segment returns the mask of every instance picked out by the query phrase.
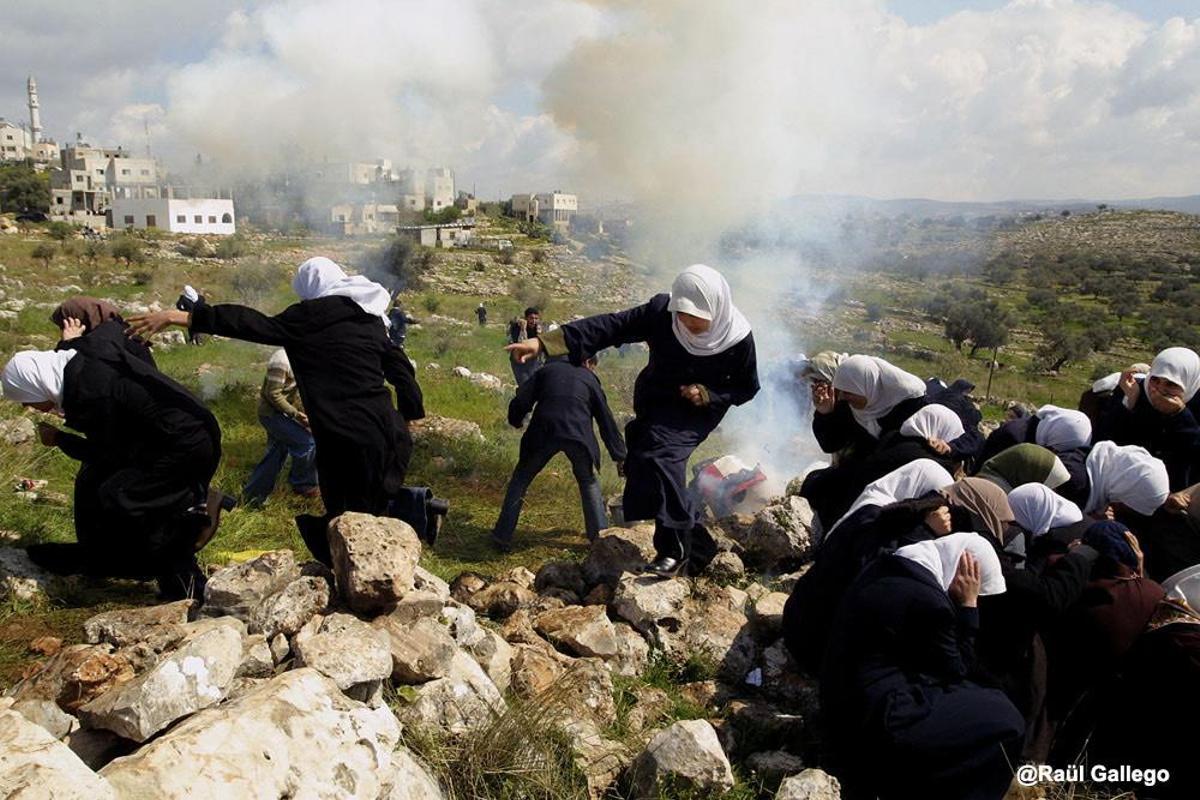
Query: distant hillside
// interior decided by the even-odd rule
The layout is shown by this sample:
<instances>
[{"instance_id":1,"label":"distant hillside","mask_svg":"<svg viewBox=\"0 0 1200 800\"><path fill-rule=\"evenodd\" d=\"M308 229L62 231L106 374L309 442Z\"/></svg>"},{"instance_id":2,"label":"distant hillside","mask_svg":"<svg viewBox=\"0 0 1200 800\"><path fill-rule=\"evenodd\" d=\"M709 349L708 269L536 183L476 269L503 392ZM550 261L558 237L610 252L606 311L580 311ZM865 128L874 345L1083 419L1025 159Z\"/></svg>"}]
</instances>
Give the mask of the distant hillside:
<instances>
[{"instance_id":1,"label":"distant hillside","mask_svg":"<svg viewBox=\"0 0 1200 800\"><path fill-rule=\"evenodd\" d=\"M994 253L1008 251L1025 258L1038 254L1060 254L1076 252L1089 252L1122 259L1140 261L1153 258L1176 263L1200 264L1200 216L1169 211L1143 211L1121 210L1066 217L1052 216L1038 222L995 232L992 241Z\"/></svg>"},{"instance_id":2,"label":"distant hillside","mask_svg":"<svg viewBox=\"0 0 1200 800\"><path fill-rule=\"evenodd\" d=\"M1040 199L965 202L918 198L879 199L852 195L802 195L788 199L784 204L787 211L842 216L848 213L863 213L890 216L907 215L920 218L1007 216L1022 214L1050 214L1068 210L1074 214L1095 211L1101 203L1114 208L1175 211L1196 214L1200 213L1200 195L1181 197L1164 197L1118 200L1084 199L1050 200Z\"/></svg>"}]
</instances>

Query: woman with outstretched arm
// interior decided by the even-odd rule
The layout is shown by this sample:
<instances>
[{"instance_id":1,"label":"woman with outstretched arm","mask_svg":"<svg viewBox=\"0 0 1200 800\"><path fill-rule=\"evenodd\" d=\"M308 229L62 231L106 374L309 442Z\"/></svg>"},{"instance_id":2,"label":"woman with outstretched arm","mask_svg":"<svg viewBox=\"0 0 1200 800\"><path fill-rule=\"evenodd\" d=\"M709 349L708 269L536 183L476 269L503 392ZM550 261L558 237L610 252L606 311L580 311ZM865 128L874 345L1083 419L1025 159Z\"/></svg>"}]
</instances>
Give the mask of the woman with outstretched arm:
<instances>
[{"instance_id":1,"label":"woman with outstretched arm","mask_svg":"<svg viewBox=\"0 0 1200 800\"><path fill-rule=\"evenodd\" d=\"M329 561L326 527L329 520L348 510L383 516L389 500L400 488L413 450L407 422L424 417L423 400L413 367L404 352L389 340L386 314L391 298L386 289L362 276L349 276L329 258L317 257L301 263L291 285L301 300L273 318L242 305L197 303L191 312L169 310L130 318L133 332L147 336L170 325L187 326L190 330L283 347L291 363L315 441L319 485L326 512L324 518L304 514L295 520L308 547L319 560ZM384 380L396 388L395 407Z\"/></svg>"},{"instance_id":2,"label":"woman with outstretched arm","mask_svg":"<svg viewBox=\"0 0 1200 800\"><path fill-rule=\"evenodd\" d=\"M656 559L645 568L649 573L672 577L689 567L693 573L702 569L716 552L709 534L696 520L696 511L686 485L686 463L693 452L719 424L730 407L750 401L759 389L754 341L748 321L734 305L728 284L720 273L705 265L692 265L678 275L669 294L658 294L645 304L623 311L586 318L506 347L520 363L544 353L549 356L568 355L573 364L608 347L645 341L650 349L649 361L636 380L634 392L634 419L626 428L627 453L623 513L627 520L654 519Z\"/></svg>"}]
</instances>

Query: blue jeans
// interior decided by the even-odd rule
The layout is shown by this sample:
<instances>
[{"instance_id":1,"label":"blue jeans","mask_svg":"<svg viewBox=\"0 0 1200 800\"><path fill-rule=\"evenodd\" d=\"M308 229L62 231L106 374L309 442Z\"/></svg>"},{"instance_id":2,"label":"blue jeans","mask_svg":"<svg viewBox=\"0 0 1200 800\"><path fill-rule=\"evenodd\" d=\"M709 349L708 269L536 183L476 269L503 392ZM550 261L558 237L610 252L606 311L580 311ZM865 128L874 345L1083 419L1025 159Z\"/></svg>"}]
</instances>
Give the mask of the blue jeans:
<instances>
[{"instance_id":1,"label":"blue jeans","mask_svg":"<svg viewBox=\"0 0 1200 800\"><path fill-rule=\"evenodd\" d=\"M272 492L278 475L289 455L291 459L288 481L295 491L305 491L317 485L317 478L315 462L315 443L311 433L296 421L280 413L276 413L269 416L260 416L260 421L267 433L267 451L254 470L243 491L243 501L250 504L263 502Z\"/></svg>"},{"instance_id":2,"label":"blue jeans","mask_svg":"<svg viewBox=\"0 0 1200 800\"><path fill-rule=\"evenodd\" d=\"M492 533L494 539L507 543L512 541L526 491L536 476L558 452L563 452L571 462L574 475L579 486L585 523L585 530L589 540L594 540L602 528L607 527L607 518L598 478L590 453L586 447L578 442L551 439L533 443L527 438L522 440L521 455L510 479L499 517Z\"/></svg>"}]
</instances>

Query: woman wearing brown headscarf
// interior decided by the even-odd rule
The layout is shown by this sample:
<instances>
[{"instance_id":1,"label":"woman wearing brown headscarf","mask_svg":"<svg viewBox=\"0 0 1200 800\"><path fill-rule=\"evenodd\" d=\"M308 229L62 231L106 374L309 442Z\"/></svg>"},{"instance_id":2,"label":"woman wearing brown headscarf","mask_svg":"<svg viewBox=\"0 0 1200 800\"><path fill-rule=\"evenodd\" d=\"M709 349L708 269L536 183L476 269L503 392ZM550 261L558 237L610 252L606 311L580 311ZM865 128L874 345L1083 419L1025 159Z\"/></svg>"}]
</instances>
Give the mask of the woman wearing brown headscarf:
<instances>
[{"instance_id":1,"label":"woman wearing brown headscarf","mask_svg":"<svg viewBox=\"0 0 1200 800\"><path fill-rule=\"evenodd\" d=\"M75 341L81 337L91 333L102 325L109 324L118 326L124 331L129 327L117 308L107 301L88 296L75 296L61 303L51 314L50 319L62 332L62 338L55 350L75 349ZM138 336L125 336L126 348L131 354L152 366L156 366L147 341Z\"/></svg>"}]
</instances>

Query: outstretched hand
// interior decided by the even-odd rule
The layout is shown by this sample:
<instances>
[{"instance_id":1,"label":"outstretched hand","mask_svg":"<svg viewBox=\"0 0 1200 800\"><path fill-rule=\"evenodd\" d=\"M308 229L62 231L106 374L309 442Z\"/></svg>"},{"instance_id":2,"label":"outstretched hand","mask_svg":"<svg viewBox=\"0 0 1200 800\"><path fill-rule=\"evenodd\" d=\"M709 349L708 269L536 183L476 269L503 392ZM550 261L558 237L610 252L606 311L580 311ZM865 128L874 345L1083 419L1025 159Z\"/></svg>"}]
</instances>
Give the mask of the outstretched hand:
<instances>
[{"instance_id":1,"label":"outstretched hand","mask_svg":"<svg viewBox=\"0 0 1200 800\"><path fill-rule=\"evenodd\" d=\"M535 337L507 345L504 349L509 352L511 358L517 363L522 364L537 356L541 350L541 340Z\"/></svg>"},{"instance_id":2,"label":"outstretched hand","mask_svg":"<svg viewBox=\"0 0 1200 800\"><path fill-rule=\"evenodd\" d=\"M130 316L128 334L146 337L155 334L172 325L186 327L190 326L190 313L173 309Z\"/></svg>"},{"instance_id":3,"label":"outstretched hand","mask_svg":"<svg viewBox=\"0 0 1200 800\"><path fill-rule=\"evenodd\" d=\"M80 337L87 331L84 325L78 318L68 317L63 320L62 331L62 341L69 341Z\"/></svg>"}]
</instances>

